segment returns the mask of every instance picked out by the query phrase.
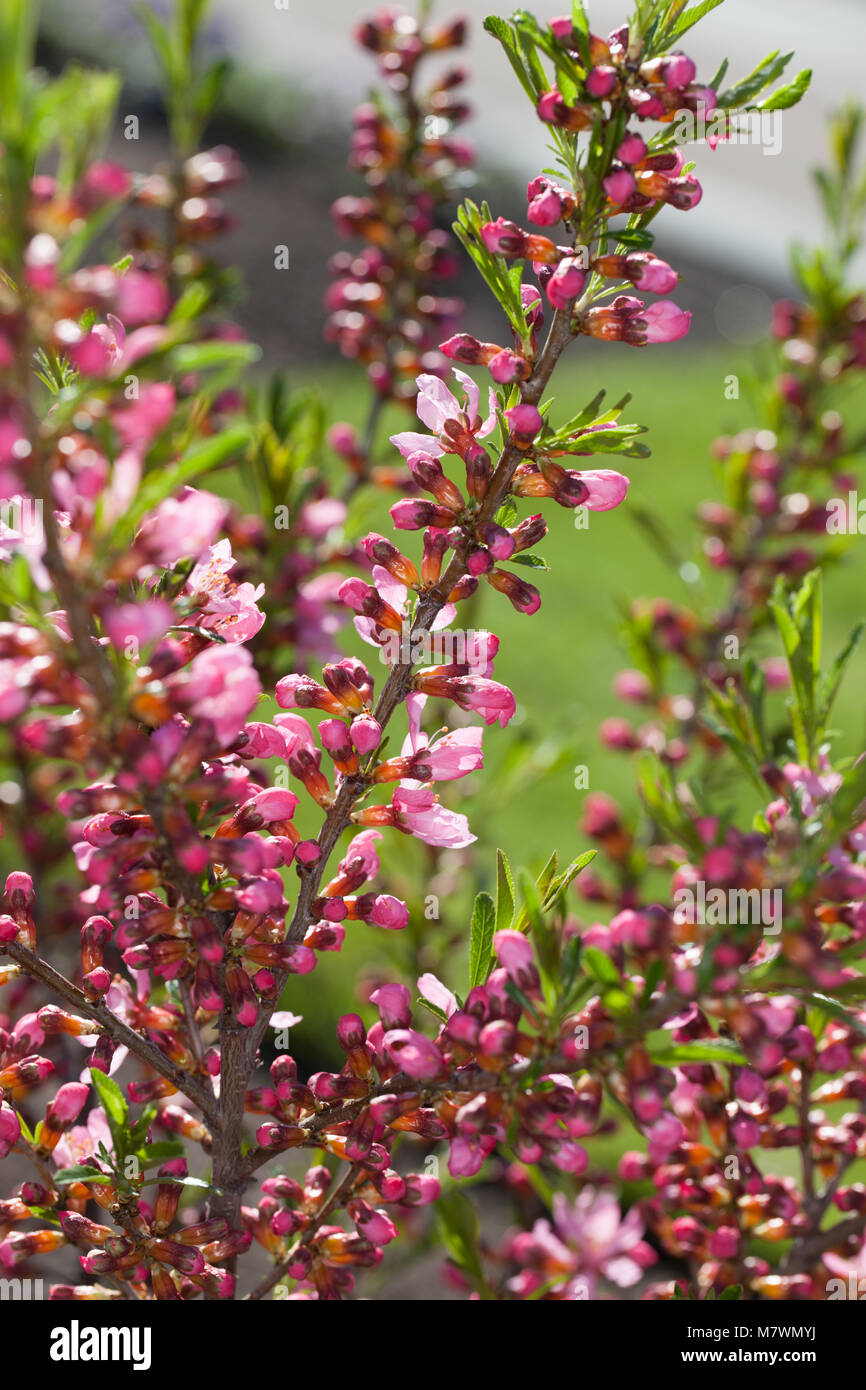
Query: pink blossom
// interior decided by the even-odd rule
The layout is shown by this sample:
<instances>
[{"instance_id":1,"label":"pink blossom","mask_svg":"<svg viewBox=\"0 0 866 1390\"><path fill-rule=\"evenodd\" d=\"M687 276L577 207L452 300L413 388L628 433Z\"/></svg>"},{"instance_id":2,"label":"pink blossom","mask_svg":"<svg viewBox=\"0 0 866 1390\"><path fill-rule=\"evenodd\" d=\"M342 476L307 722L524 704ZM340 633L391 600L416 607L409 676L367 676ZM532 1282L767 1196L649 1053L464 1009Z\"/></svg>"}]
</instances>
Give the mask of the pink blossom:
<instances>
[{"instance_id":1,"label":"pink blossom","mask_svg":"<svg viewBox=\"0 0 866 1390\"><path fill-rule=\"evenodd\" d=\"M169 566L184 558L197 558L212 542L229 512L225 501L208 492L185 487L179 498L168 498L143 522L135 541L136 546L145 551L152 563Z\"/></svg>"},{"instance_id":2,"label":"pink blossom","mask_svg":"<svg viewBox=\"0 0 866 1390\"><path fill-rule=\"evenodd\" d=\"M236 562L232 554L231 543L226 537L210 547L207 554L201 557L190 574L186 589L198 607L195 620L197 626L216 632L230 643L246 642L259 631L265 620L265 615L257 606L257 600L263 596L265 587L263 583L255 586L247 582L237 583L228 577Z\"/></svg>"},{"instance_id":3,"label":"pink blossom","mask_svg":"<svg viewBox=\"0 0 866 1390\"><path fill-rule=\"evenodd\" d=\"M127 408L113 412L113 422L124 445L129 448L145 449L171 420L175 410L176 394L174 386L167 382L141 383L138 399L131 402Z\"/></svg>"},{"instance_id":4,"label":"pink blossom","mask_svg":"<svg viewBox=\"0 0 866 1390\"><path fill-rule=\"evenodd\" d=\"M109 608L103 615L103 626L113 646L122 649L132 640L140 647L148 647L164 635L174 620L174 615L171 605L163 599L154 599L139 603L123 603Z\"/></svg>"},{"instance_id":5,"label":"pink blossom","mask_svg":"<svg viewBox=\"0 0 866 1390\"><path fill-rule=\"evenodd\" d=\"M615 470L605 469L597 470L579 470L579 477L588 489L588 496L583 499L582 505L591 511L605 511L618 507L628 493L629 479Z\"/></svg>"},{"instance_id":6,"label":"pink blossom","mask_svg":"<svg viewBox=\"0 0 866 1390\"><path fill-rule=\"evenodd\" d=\"M418 979L417 983L420 995L445 1014L446 1018L450 1018L458 1009L458 1003L454 994L434 974L427 972Z\"/></svg>"},{"instance_id":7,"label":"pink blossom","mask_svg":"<svg viewBox=\"0 0 866 1390\"><path fill-rule=\"evenodd\" d=\"M425 1036L413 1030L404 1028L391 1030L385 1034L383 1041L384 1047L399 1068L408 1075L419 1080L432 1080L442 1075L445 1069L443 1058L434 1044Z\"/></svg>"},{"instance_id":8,"label":"pink blossom","mask_svg":"<svg viewBox=\"0 0 866 1390\"><path fill-rule=\"evenodd\" d=\"M162 279L155 274L131 268L119 278L116 291L116 306L118 314L123 323L133 327L147 323L157 323L164 318L170 306L170 297Z\"/></svg>"},{"instance_id":9,"label":"pink blossom","mask_svg":"<svg viewBox=\"0 0 866 1390\"><path fill-rule=\"evenodd\" d=\"M489 391L487 418L482 421L479 413L480 399L480 388L466 372L456 368L452 372L464 389L465 401L463 407L440 378L425 373L417 378L419 390L416 407L419 418L433 431L432 435L404 432L390 437L391 441L407 459L419 451L430 453L435 457L454 452L454 427L478 440L484 438L492 432L496 424L496 397L492 387Z\"/></svg>"},{"instance_id":10,"label":"pink blossom","mask_svg":"<svg viewBox=\"0 0 866 1390\"><path fill-rule=\"evenodd\" d=\"M655 303L643 310L641 316L647 323L646 339L647 343L663 343L675 341L683 337L688 333L691 320L691 312L682 310L671 301L662 300Z\"/></svg>"},{"instance_id":11,"label":"pink blossom","mask_svg":"<svg viewBox=\"0 0 866 1390\"><path fill-rule=\"evenodd\" d=\"M415 837L432 846L456 849L465 847L478 838L470 833L466 817L441 805L430 788L413 788L402 786L394 792L392 805L397 817L397 823Z\"/></svg>"},{"instance_id":12,"label":"pink blossom","mask_svg":"<svg viewBox=\"0 0 866 1390\"><path fill-rule=\"evenodd\" d=\"M187 669L169 680L168 687L180 700L187 711L199 718L208 719L213 724L216 741L223 747L230 745L241 731L261 692L261 685L250 654L243 646L213 646L196 656Z\"/></svg>"},{"instance_id":13,"label":"pink blossom","mask_svg":"<svg viewBox=\"0 0 866 1390\"><path fill-rule=\"evenodd\" d=\"M411 996L407 987L397 983L389 983L381 986L370 994L370 1002L374 1004L378 1010L382 1024L385 1029L401 1029L406 1027L411 1019Z\"/></svg>"}]
</instances>

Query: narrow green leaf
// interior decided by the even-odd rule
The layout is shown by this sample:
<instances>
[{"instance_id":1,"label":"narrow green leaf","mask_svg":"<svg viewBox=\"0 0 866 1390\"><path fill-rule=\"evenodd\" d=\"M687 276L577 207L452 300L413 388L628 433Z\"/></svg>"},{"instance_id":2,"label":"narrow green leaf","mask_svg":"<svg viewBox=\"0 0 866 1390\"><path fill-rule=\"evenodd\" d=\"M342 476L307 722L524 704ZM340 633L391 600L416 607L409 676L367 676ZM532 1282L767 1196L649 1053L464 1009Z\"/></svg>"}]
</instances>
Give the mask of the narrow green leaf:
<instances>
[{"instance_id":1,"label":"narrow green leaf","mask_svg":"<svg viewBox=\"0 0 866 1390\"><path fill-rule=\"evenodd\" d=\"M496 909L493 898L488 893L479 893L476 897L472 916L470 942L470 989L483 984L488 977L492 952L496 918Z\"/></svg>"}]
</instances>

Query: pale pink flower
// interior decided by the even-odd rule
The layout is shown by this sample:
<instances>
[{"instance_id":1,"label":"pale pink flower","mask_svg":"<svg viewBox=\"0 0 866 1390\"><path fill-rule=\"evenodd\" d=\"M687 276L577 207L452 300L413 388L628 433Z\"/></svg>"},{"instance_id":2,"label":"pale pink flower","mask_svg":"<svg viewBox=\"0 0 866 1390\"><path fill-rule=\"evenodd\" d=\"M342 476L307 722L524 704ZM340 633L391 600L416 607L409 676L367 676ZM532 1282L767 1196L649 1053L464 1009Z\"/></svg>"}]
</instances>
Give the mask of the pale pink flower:
<instances>
[{"instance_id":1,"label":"pale pink flower","mask_svg":"<svg viewBox=\"0 0 866 1390\"><path fill-rule=\"evenodd\" d=\"M400 786L394 793L392 804L399 824L415 837L432 846L456 849L465 847L477 839L470 833L466 817L441 805L429 787L415 788Z\"/></svg>"},{"instance_id":2,"label":"pale pink flower","mask_svg":"<svg viewBox=\"0 0 866 1390\"><path fill-rule=\"evenodd\" d=\"M149 560L156 564L170 566L185 558L197 558L212 542L227 516L228 506L224 500L209 492L185 488L179 497L168 498L143 522L135 541L137 548L144 550Z\"/></svg>"},{"instance_id":3,"label":"pale pink flower","mask_svg":"<svg viewBox=\"0 0 866 1390\"><path fill-rule=\"evenodd\" d=\"M237 583L227 576L236 564L229 539L224 538L209 548L207 554L201 557L189 576L186 590L200 608L194 618L197 626L216 632L230 643L245 642L258 632L265 620L265 615L257 606L257 601L265 593L264 583L254 586L249 582Z\"/></svg>"},{"instance_id":4,"label":"pale pink flower","mask_svg":"<svg viewBox=\"0 0 866 1390\"><path fill-rule=\"evenodd\" d=\"M244 725L261 692L261 685L248 650L242 646L219 645L211 647L197 655L186 669L169 679L167 686L181 701L185 709L196 717L211 720L218 743L224 747L234 742Z\"/></svg>"},{"instance_id":5,"label":"pale pink flower","mask_svg":"<svg viewBox=\"0 0 866 1390\"><path fill-rule=\"evenodd\" d=\"M464 389L465 399L462 406L441 378L428 374L421 374L417 379L419 390L416 406L418 417L432 431L432 435L413 432L402 432L391 437L391 441L407 459L419 451L438 457L455 451L453 436L445 426L458 427L458 432L469 434L477 440L487 437L496 426L496 397L493 388L489 388L487 417L482 421L480 414L480 389L471 377L460 369L454 368L454 375Z\"/></svg>"}]
</instances>

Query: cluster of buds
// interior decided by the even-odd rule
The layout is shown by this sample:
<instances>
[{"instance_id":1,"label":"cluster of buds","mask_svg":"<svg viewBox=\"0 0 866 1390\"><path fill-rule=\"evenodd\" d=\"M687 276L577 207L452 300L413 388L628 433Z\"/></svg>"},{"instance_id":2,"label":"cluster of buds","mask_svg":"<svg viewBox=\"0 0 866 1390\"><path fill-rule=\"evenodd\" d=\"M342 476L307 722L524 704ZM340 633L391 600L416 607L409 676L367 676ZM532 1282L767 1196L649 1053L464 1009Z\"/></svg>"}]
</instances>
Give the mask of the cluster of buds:
<instances>
[{"instance_id":1,"label":"cluster of buds","mask_svg":"<svg viewBox=\"0 0 866 1390\"><path fill-rule=\"evenodd\" d=\"M442 292L442 286L457 275L459 264L451 234L436 224L437 212L451 201L473 158L472 148L453 134L454 127L467 118L470 110L460 92L466 73L456 65L441 71L429 87L420 91L418 71L425 58L463 45L466 26L462 19L445 26L422 24L393 6L357 28L356 39L375 54L391 94L391 103L367 101L355 113L350 166L364 175L365 195L340 197L332 207L339 236L363 241L363 248L338 252L330 262L333 281L326 295L326 338L336 343L343 356L365 364L378 410L384 401L414 402L418 372L443 372L444 364L437 344L461 316L462 302ZM361 439L348 425L333 428L331 442L353 471L387 483L390 471L369 469L371 438Z\"/></svg>"},{"instance_id":2,"label":"cluster of buds","mask_svg":"<svg viewBox=\"0 0 866 1390\"><path fill-rule=\"evenodd\" d=\"M538 102L538 115L544 121L573 133L590 129L605 103L624 109L634 119L670 123L683 110L708 114L716 109L716 92L696 81L696 65L686 54L676 51L642 60L642 37L638 31L631 35L628 26L622 26L603 38L591 33L585 36L578 34L571 18L562 17L550 20L550 30L557 43L571 58L577 96L566 101L557 86L545 93ZM630 133L624 138L630 143L616 152L626 167L638 163L640 136Z\"/></svg>"}]
</instances>

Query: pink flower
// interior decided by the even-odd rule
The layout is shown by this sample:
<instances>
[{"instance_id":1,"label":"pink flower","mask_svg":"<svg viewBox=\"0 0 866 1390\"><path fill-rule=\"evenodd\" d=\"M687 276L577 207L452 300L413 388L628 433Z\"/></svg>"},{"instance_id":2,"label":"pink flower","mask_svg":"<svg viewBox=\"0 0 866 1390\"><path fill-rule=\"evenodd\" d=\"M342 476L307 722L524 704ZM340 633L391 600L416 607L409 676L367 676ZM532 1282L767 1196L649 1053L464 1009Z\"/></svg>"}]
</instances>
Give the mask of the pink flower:
<instances>
[{"instance_id":1,"label":"pink flower","mask_svg":"<svg viewBox=\"0 0 866 1390\"><path fill-rule=\"evenodd\" d=\"M385 1034L383 1041L384 1048L398 1067L408 1075L419 1080L432 1080L442 1075L445 1070L443 1058L434 1044L425 1036L413 1030L403 1028L391 1030Z\"/></svg>"},{"instance_id":2,"label":"pink flower","mask_svg":"<svg viewBox=\"0 0 866 1390\"><path fill-rule=\"evenodd\" d=\"M138 399L124 409L115 411L112 416L113 422L124 445L129 448L146 449L150 443L169 423L175 410L176 396L174 385L167 382L141 383Z\"/></svg>"},{"instance_id":3,"label":"pink flower","mask_svg":"<svg viewBox=\"0 0 866 1390\"><path fill-rule=\"evenodd\" d=\"M646 334L647 343L662 343L675 341L685 336L689 330L691 319L691 311L684 311L671 301L662 300L653 304L643 311L641 317L645 319L647 325Z\"/></svg>"},{"instance_id":4,"label":"pink flower","mask_svg":"<svg viewBox=\"0 0 866 1390\"><path fill-rule=\"evenodd\" d=\"M401 1029L407 1026L411 1018L411 996L407 987L397 983L387 983L371 993L370 1000L378 1009L382 1025L386 1029Z\"/></svg>"},{"instance_id":5,"label":"pink flower","mask_svg":"<svg viewBox=\"0 0 866 1390\"><path fill-rule=\"evenodd\" d=\"M132 176L126 168L114 162L102 161L94 161L84 172L80 186L92 199L105 200L115 200L125 197L132 187Z\"/></svg>"},{"instance_id":6,"label":"pink flower","mask_svg":"<svg viewBox=\"0 0 866 1390\"><path fill-rule=\"evenodd\" d=\"M118 315L123 322L133 327L147 323L155 323L161 321L168 311L171 301L164 282L155 274L131 268L118 279L115 300Z\"/></svg>"},{"instance_id":7,"label":"pink flower","mask_svg":"<svg viewBox=\"0 0 866 1390\"><path fill-rule=\"evenodd\" d=\"M265 620L265 615L257 606L257 601L264 593L264 583L255 587L247 581L239 584L227 577L236 564L229 539L225 538L210 547L208 553L199 560L190 574L186 588L199 609L195 617L196 625L210 631L214 631L230 643L246 642L258 632Z\"/></svg>"},{"instance_id":8,"label":"pink flower","mask_svg":"<svg viewBox=\"0 0 866 1390\"><path fill-rule=\"evenodd\" d=\"M469 375L455 367L454 375L464 388L466 402L461 406L454 395L440 378L425 373L417 378L419 390L416 406L418 417L433 431L433 435L405 432L391 436L391 441L407 459L414 453L423 452L439 457L446 453L460 453L465 458L464 449L490 434L496 426L496 398L492 387L489 391L487 418L482 421L479 413L480 399L479 387Z\"/></svg>"},{"instance_id":9,"label":"pink flower","mask_svg":"<svg viewBox=\"0 0 866 1390\"><path fill-rule=\"evenodd\" d=\"M67 1128L73 1124L83 1108L88 1098L89 1088L85 1083L71 1082L63 1085L59 1088L46 1113L46 1125L53 1125L58 1128Z\"/></svg>"},{"instance_id":10,"label":"pink flower","mask_svg":"<svg viewBox=\"0 0 866 1390\"><path fill-rule=\"evenodd\" d=\"M452 1177L472 1177L478 1173L485 1159L495 1149L496 1141L494 1136L461 1135L452 1140L449 1147L448 1169Z\"/></svg>"},{"instance_id":11,"label":"pink flower","mask_svg":"<svg viewBox=\"0 0 866 1390\"><path fill-rule=\"evenodd\" d=\"M590 1280L590 1288L594 1290L596 1278L601 1275L621 1288L633 1286L640 1279L649 1254L642 1241L643 1226L638 1209L634 1206L623 1219L613 1193L588 1187L583 1189L571 1205L563 1193L557 1193L553 1200L553 1218L556 1231L576 1256L579 1272ZM641 1260L635 1258L636 1253L640 1254Z\"/></svg>"},{"instance_id":12,"label":"pink flower","mask_svg":"<svg viewBox=\"0 0 866 1390\"><path fill-rule=\"evenodd\" d=\"M228 505L224 500L208 492L185 488L179 498L168 498L143 522L135 540L136 547L145 552L152 563L168 566L174 565L178 560L191 557L197 558L212 542L228 514Z\"/></svg>"},{"instance_id":13,"label":"pink flower","mask_svg":"<svg viewBox=\"0 0 866 1390\"><path fill-rule=\"evenodd\" d=\"M629 479L615 470L605 469L596 470L579 470L579 477L589 490L588 495L581 504L591 511L605 511L617 507L625 498L629 485Z\"/></svg>"},{"instance_id":14,"label":"pink flower","mask_svg":"<svg viewBox=\"0 0 866 1390\"><path fill-rule=\"evenodd\" d=\"M3 1099L0 1103L0 1159L6 1158L20 1138L21 1130L17 1112Z\"/></svg>"},{"instance_id":15,"label":"pink flower","mask_svg":"<svg viewBox=\"0 0 866 1390\"><path fill-rule=\"evenodd\" d=\"M458 677L440 676L433 667L432 674L421 670L415 677L416 688L426 694L452 699L461 709L475 711L481 714L487 725L498 721L503 728L514 715L516 708L514 695L509 688L495 681L476 676Z\"/></svg>"},{"instance_id":16,"label":"pink flower","mask_svg":"<svg viewBox=\"0 0 866 1390\"><path fill-rule=\"evenodd\" d=\"M625 203L635 191L636 183L634 174L627 168L619 168L611 172L603 181L604 188L611 202L617 205Z\"/></svg>"},{"instance_id":17,"label":"pink flower","mask_svg":"<svg viewBox=\"0 0 866 1390\"><path fill-rule=\"evenodd\" d=\"M148 647L164 635L174 620L174 614L171 606L166 600L154 599L139 603L124 603L108 608L103 615L103 627L113 646L122 650L131 639L141 647Z\"/></svg>"},{"instance_id":18,"label":"pink flower","mask_svg":"<svg viewBox=\"0 0 866 1390\"><path fill-rule=\"evenodd\" d=\"M675 1116L667 1114L657 1120L649 1129L647 1133L649 1158L654 1165L662 1164L686 1138L685 1128Z\"/></svg>"},{"instance_id":19,"label":"pink flower","mask_svg":"<svg viewBox=\"0 0 866 1390\"><path fill-rule=\"evenodd\" d=\"M582 292L586 279L586 273L575 258L567 257L561 261L545 284L546 297L553 308L563 310Z\"/></svg>"},{"instance_id":20,"label":"pink flower","mask_svg":"<svg viewBox=\"0 0 866 1390\"><path fill-rule=\"evenodd\" d=\"M420 727L421 713L427 697L416 693L407 698L407 714L409 722L409 732L403 746L403 754L418 755L424 767L430 769L429 781L446 781L460 778L483 767L482 737L483 731L477 727L461 728L435 737L432 744ZM417 785L417 780L413 780L412 785Z\"/></svg>"},{"instance_id":21,"label":"pink flower","mask_svg":"<svg viewBox=\"0 0 866 1390\"><path fill-rule=\"evenodd\" d=\"M220 645L207 649L194 658L186 670L169 679L167 686L186 711L198 718L208 719L213 725L215 738L222 747L230 745L241 731L261 692L261 685L249 651L241 646Z\"/></svg>"},{"instance_id":22,"label":"pink flower","mask_svg":"<svg viewBox=\"0 0 866 1390\"><path fill-rule=\"evenodd\" d=\"M679 279L679 275L669 264L649 253L639 252L626 256L625 261L625 273L638 290L648 293L664 294L674 289Z\"/></svg>"},{"instance_id":23,"label":"pink flower","mask_svg":"<svg viewBox=\"0 0 866 1390\"><path fill-rule=\"evenodd\" d=\"M382 737L382 729L378 722L370 715L364 714L353 719L349 731L349 735L355 748L362 756L370 753L380 744Z\"/></svg>"},{"instance_id":24,"label":"pink flower","mask_svg":"<svg viewBox=\"0 0 866 1390\"><path fill-rule=\"evenodd\" d=\"M113 1146L113 1141L105 1114L101 1107L95 1107L89 1114L84 1125L74 1126L67 1131L58 1142L53 1152L53 1158L56 1165L61 1168L81 1163L84 1159L97 1154L101 1143L111 1152Z\"/></svg>"},{"instance_id":25,"label":"pink flower","mask_svg":"<svg viewBox=\"0 0 866 1390\"><path fill-rule=\"evenodd\" d=\"M396 823L409 833L431 846L456 849L465 847L477 839L469 830L467 817L442 806L430 788L414 788L401 786L394 793L392 806L396 814Z\"/></svg>"},{"instance_id":26,"label":"pink flower","mask_svg":"<svg viewBox=\"0 0 866 1390\"><path fill-rule=\"evenodd\" d=\"M532 943L520 932L508 929L495 932L493 940L494 950L498 959L512 981L520 985L530 973L536 970Z\"/></svg>"},{"instance_id":27,"label":"pink flower","mask_svg":"<svg viewBox=\"0 0 866 1390\"><path fill-rule=\"evenodd\" d=\"M429 972L421 976L417 981L419 992L423 998L440 1010L449 1018L458 1010L458 1002L454 994L433 974Z\"/></svg>"},{"instance_id":28,"label":"pink flower","mask_svg":"<svg viewBox=\"0 0 866 1390\"><path fill-rule=\"evenodd\" d=\"M535 406L523 403L505 411L505 417L518 444L531 442L543 427L543 418Z\"/></svg>"}]
</instances>

